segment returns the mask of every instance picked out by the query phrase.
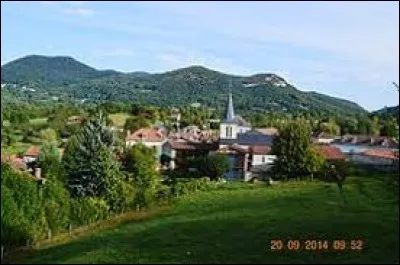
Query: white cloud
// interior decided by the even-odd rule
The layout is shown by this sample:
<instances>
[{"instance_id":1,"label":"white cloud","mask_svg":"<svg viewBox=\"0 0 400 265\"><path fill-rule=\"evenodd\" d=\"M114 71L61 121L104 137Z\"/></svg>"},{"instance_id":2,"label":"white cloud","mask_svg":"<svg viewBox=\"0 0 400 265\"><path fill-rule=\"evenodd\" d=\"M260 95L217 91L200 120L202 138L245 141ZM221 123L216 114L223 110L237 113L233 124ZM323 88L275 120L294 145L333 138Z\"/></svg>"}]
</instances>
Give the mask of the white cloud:
<instances>
[{"instance_id":1,"label":"white cloud","mask_svg":"<svg viewBox=\"0 0 400 265\"><path fill-rule=\"evenodd\" d=\"M60 3L56 1L38 1L39 4L46 6L56 5Z\"/></svg>"},{"instance_id":2,"label":"white cloud","mask_svg":"<svg viewBox=\"0 0 400 265\"><path fill-rule=\"evenodd\" d=\"M69 9L64 9L63 12L67 14L73 15L84 16L91 16L95 14L95 11L93 9L83 8L67 8Z\"/></svg>"},{"instance_id":3,"label":"white cloud","mask_svg":"<svg viewBox=\"0 0 400 265\"><path fill-rule=\"evenodd\" d=\"M200 65L209 68L213 70L220 71L225 73L241 75L251 74L250 70L240 65L236 64L231 60L227 58L219 57L215 56L211 54L194 51L182 51L178 52L163 53L156 55L156 59L160 61L163 69L168 70L191 66L196 65Z\"/></svg>"}]
</instances>

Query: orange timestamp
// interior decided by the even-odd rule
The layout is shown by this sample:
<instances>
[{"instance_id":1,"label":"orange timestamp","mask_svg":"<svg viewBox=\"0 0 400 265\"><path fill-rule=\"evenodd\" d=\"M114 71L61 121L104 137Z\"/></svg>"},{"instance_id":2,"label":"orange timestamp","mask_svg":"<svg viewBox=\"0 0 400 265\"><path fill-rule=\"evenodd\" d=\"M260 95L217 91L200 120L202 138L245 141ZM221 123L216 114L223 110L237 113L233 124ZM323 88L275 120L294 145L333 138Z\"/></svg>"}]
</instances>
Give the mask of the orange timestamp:
<instances>
[{"instance_id":1,"label":"orange timestamp","mask_svg":"<svg viewBox=\"0 0 400 265\"><path fill-rule=\"evenodd\" d=\"M364 249L364 241L359 239L355 240L345 240L341 239L335 240L303 240L291 239L286 241L278 239L275 239L270 241L270 250L276 250L274 251L285 250L294 251L298 250L317 251L335 251L353 250L355 251Z\"/></svg>"}]
</instances>

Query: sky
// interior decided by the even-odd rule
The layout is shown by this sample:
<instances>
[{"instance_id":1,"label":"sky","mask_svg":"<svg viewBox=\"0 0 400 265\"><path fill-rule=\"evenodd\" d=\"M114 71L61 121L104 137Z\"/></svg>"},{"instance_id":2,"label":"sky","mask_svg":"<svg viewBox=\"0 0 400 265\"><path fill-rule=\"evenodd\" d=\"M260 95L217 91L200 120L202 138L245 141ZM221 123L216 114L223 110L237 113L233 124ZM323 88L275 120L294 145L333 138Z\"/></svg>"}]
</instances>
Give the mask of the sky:
<instances>
[{"instance_id":1,"label":"sky","mask_svg":"<svg viewBox=\"0 0 400 265\"><path fill-rule=\"evenodd\" d=\"M216 2L212 1L186 2L140 2L106 1L102 2L70 1L59 2L51 1L26 2L22 1L1 1L1 65L21 57L33 54L55 56L69 56L98 69L112 69L125 72L142 71L154 73L168 71L192 65L201 65L214 70L237 75L250 75L258 73L276 73L303 91L313 91L354 101L370 111L399 104L398 93L391 82L399 82L399 1L331 2L276 2L270 1Z\"/></svg>"}]
</instances>

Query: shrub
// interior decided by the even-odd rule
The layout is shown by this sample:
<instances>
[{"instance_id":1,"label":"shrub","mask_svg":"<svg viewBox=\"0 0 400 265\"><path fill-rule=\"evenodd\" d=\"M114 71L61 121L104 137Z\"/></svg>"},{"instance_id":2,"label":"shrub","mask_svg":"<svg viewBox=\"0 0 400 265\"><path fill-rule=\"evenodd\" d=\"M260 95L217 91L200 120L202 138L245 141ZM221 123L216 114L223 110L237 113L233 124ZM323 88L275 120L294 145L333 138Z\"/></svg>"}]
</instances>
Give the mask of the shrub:
<instances>
[{"instance_id":1,"label":"shrub","mask_svg":"<svg viewBox=\"0 0 400 265\"><path fill-rule=\"evenodd\" d=\"M85 197L83 198L73 198L70 203L71 207L71 223L74 225L87 225L106 218L108 214L109 208L106 201L102 199L90 197Z\"/></svg>"},{"instance_id":2,"label":"shrub","mask_svg":"<svg viewBox=\"0 0 400 265\"><path fill-rule=\"evenodd\" d=\"M214 189L218 186L216 182L211 182L208 177L202 177L204 178L194 179L177 179L172 183L171 188L171 194L176 196L179 195L184 195L193 193L199 191L206 191Z\"/></svg>"}]
</instances>

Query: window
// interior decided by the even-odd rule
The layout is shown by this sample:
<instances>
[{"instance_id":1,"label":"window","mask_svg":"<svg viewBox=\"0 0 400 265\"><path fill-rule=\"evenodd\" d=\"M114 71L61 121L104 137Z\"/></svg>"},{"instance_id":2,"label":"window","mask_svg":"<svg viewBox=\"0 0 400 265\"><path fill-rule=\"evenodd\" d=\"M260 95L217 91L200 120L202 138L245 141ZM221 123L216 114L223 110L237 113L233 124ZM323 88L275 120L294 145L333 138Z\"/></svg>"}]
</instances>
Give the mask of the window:
<instances>
[{"instance_id":1,"label":"window","mask_svg":"<svg viewBox=\"0 0 400 265\"><path fill-rule=\"evenodd\" d=\"M227 128L226 126L226 137L232 137L232 127L228 126Z\"/></svg>"}]
</instances>

